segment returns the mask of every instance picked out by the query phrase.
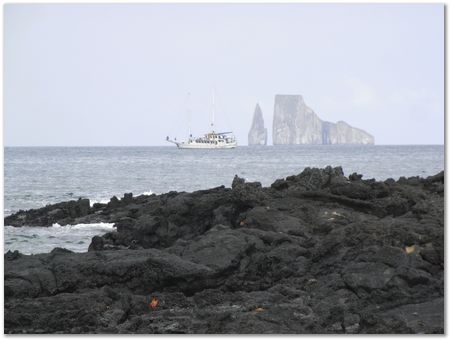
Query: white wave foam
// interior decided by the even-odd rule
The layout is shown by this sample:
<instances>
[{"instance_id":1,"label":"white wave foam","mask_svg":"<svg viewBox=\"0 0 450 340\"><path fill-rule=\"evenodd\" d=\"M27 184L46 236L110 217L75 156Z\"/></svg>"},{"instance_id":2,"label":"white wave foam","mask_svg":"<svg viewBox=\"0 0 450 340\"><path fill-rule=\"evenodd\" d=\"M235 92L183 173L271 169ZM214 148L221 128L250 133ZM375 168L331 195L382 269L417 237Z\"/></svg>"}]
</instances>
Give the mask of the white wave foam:
<instances>
[{"instance_id":1,"label":"white wave foam","mask_svg":"<svg viewBox=\"0 0 450 340\"><path fill-rule=\"evenodd\" d=\"M99 200L90 200L90 205L92 208L94 204L97 203L105 204L109 203L110 199L101 199Z\"/></svg>"},{"instance_id":2,"label":"white wave foam","mask_svg":"<svg viewBox=\"0 0 450 340\"><path fill-rule=\"evenodd\" d=\"M80 229L87 229L91 228L96 229L113 229L114 223L109 223L99 222L101 223L97 223L85 224L84 223L73 225L64 225L62 226L57 223L54 223L51 228L61 228Z\"/></svg>"},{"instance_id":3,"label":"white wave foam","mask_svg":"<svg viewBox=\"0 0 450 340\"><path fill-rule=\"evenodd\" d=\"M90 201L90 205L92 208L94 204L97 203L106 204L110 202L110 198L105 198L107 199L91 199ZM153 194L156 194L151 190L147 191L145 191L139 194L133 196L135 196L145 195L149 196ZM116 197L120 198L121 197L116 195Z\"/></svg>"},{"instance_id":4,"label":"white wave foam","mask_svg":"<svg viewBox=\"0 0 450 340\"><path fill-rule=\"evenodd\" d=\"M12 250L10 251L18 250L22 253L29 254L45 253L50 252L53 248L58 247L66 248L75 252L86 252L93 236L98 235L102 235L114 229L114 223L94 223L92 224L61 225L55 224L50 227L22 227L4 226L4 251Z\"/></svg>"}]
</instances>

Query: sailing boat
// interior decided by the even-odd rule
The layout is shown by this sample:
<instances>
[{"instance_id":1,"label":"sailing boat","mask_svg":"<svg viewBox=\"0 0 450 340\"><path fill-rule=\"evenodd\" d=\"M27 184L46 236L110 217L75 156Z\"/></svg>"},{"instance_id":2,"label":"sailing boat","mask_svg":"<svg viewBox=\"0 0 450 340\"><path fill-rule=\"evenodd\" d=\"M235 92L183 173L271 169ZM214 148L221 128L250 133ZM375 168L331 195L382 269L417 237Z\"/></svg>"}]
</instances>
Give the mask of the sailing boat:
<instances>
[{"instance_id":1,"label":"sailing boat","mask_svg":"<svg viewBox=\"0 0 450 340\"><path fill-rule=\"evenodd\" d=\"M171 140L168 136L165 141L175 144L178 148L183 149L229 149L237 147L237 142L235 137L232 132L215 132L214 129L215 107L215 102L214 93L213 91L212 107L211 132L207 133L202 137L194 137L193 138L189 128L189 137L187 141L179 142L175 140Z\"/></svg>"}]
</instances>

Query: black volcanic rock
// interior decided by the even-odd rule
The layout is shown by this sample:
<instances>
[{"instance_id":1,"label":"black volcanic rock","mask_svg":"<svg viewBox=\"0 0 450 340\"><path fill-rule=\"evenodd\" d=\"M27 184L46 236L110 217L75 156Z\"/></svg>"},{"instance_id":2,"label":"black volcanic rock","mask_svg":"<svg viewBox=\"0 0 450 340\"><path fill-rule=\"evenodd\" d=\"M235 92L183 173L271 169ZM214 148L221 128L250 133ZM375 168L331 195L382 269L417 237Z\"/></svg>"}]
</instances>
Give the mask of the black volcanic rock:
<instances>
[{"instance_id":1,"label":"black volcanic rock","mask_svg":"<svg viewBox=\"0 0 450 340\"><path fill-rule=\"evenodd\" d=\"M5 217L5 225L12 225L17 227L30 225L37 226L50 226L54 223L71 224L78 218L88 215L91 211L89 199L80 199L76 201L70 201L46 206L46 207L38 209L33 209L26 211L20 211L13 215Z\"/></svg>"},{"instance_id":2,"label":"black volcanic rock","mask_svg":"<svg viewBox=\"0 0 450 340\"><path fill-rule=\"evenodd\" d=\"M94 221L115 222L116 231L94 237L87 253L72 253L60 248L49 253L31 256L9 252L5 254L5 333L365 333L444 333L444 172L427 178L412 177L380 182L354 174L347 178L340 167L322 169L307 168L300 174L276 181L266 189L259 183L248 183L236 176L231 188L220 187L191 193L175 192L159 195L133 197L128 195L104 205L98 205L71 216L68 202L16 214L4 219L10 224L19 226L47 221L61 224L68 219L73 223ZM65 215L51 214L56 209L62 209ZM149 304L158 300L157 307Z\"/></svg>"}]
</instances>

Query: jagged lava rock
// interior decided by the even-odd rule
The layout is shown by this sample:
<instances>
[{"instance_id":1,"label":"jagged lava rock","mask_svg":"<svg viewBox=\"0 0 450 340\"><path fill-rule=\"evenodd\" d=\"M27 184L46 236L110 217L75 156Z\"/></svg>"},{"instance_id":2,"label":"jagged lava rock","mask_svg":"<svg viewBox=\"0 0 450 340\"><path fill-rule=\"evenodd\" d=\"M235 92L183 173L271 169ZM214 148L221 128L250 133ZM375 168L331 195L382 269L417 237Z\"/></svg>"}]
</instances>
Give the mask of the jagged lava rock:
<instances>
[{"instance_id":1,"label":"jagged lava rock","mask_svg":"<svg viewBox=\"0 0 450 340\"><path fill-rule=\"evenodd\" d=\"M62 223L62 225L71 224L77 219L87 215L91 212L89 199L80 199L76 201L70 201L46 206L46 207L38 209L32 209L25 212L21 210L13 215L5 217L4 224L18 227L30 225L35 226L50 226L54 223Z\"/></svg>"},{"instance_id":2,"label":"jagged lava rock","mask_svg":"<svg viewBox=\"0 0 450 340\"><path fill-rule=\"evenodd\" d=\"M412 177L380 182L355 173L347 177L340 167L322 169L307 168L299 174L275 181L271 187L262 187L259 182L249 183L236 175L230 188L220 187L189 193L185 192L133 197L129 195L92 207L88 214L74 219L115 222L118 230L94 237L88 253L74 253L58 248L48 254L30 255L9 252L4 255L5 295L4 321L6 333L344 333L444 333L444 172L426 178ZM9 222L22 225L23 220L45 220L53 206L9 216ZM159 302L155 308L148 305L154 298Z\"/></svg>"}]
</instances>

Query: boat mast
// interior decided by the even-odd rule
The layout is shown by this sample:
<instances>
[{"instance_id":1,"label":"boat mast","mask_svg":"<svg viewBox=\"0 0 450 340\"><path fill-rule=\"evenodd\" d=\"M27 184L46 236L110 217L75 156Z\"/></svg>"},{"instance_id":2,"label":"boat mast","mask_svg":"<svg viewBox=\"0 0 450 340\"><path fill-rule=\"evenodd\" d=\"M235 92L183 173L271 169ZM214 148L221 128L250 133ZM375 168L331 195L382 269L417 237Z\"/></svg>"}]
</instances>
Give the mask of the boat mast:
<instances>
[{"instance_id":1,"label":"boat mast","mask_svg":"<svg viewBox=\"0 0 450 340\"><path fill-rule=\"evenodd\" d=\"M211 126L214 133L214 128L215 112L215 92L213 88L212 95L212 115Z\"/></svg>"},{"instance_id":2,"label":"boat mast","mask_svg":"<svg viewBox=\"0 0 450 340\"><path fill-rule=\"evenodd\" d=\"M191 117L190 102L190 92L188 92L187 95L187 102L186 106L187 110L187 116L188 134L189 139L191 136Z\"/></svg>"}]
</instances>

